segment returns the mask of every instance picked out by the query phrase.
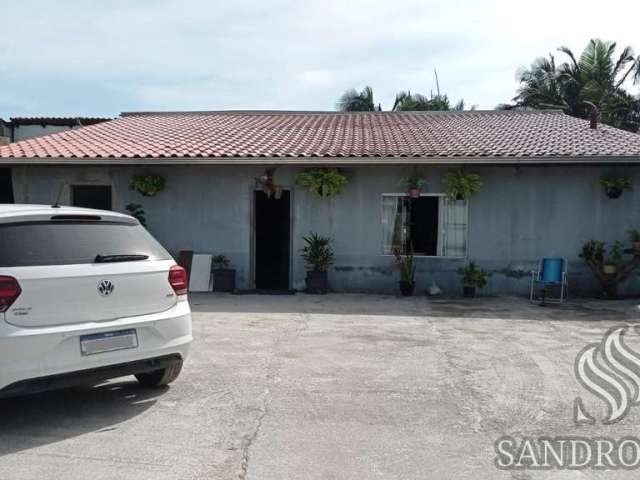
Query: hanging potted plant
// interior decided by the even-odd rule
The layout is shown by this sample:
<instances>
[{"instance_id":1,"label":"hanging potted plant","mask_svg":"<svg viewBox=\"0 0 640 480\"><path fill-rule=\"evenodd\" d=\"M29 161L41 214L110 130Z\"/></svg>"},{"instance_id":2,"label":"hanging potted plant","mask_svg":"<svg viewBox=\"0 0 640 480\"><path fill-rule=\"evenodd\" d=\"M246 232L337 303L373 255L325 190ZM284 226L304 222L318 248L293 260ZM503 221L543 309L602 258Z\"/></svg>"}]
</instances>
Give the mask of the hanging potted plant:
<instances>
[{"instance_id":1,"label":"hanging potted plant","mask_svg":"<svg viewBox=\"0 0 640 480\"><path fill-rule=\"evenodd\" d=\"M159 175L137 175L132 177L129 183L129 188L137 191L144 196L152 197L164 189L165 185L165 178Z\"/></svg>"},{"instance_id":2,"label":"hanging potted plant","mask_svg":"<svg viewBox=\"0 0 640 480\"><path fill-rule=\"evenodd\" d=\"M463 296L469 298L474 298L476 295L476 290L485 287L489 276L488 272L482 269L478 268L475 262L472 261L463 267L459 267L458 273L462 275L463 287Z\"/></svg>"},{"instance_id":3,"label":"hanging potted plant","mask_svg":"<svg viewBox=\"0 0 640 480\"><path fill-rule=\"evenodd\" d=\"M640 230L636 229L632 229L628 231L628 232L634 252L640 252Z\"/></svg>"},{"instance_id":4,"label":"hanging potted plant","mask_svg":"<svg viewBox=\"0 0 640 480\"><path fill-rule=\"evenodd\" d=\"M426 181L424 177L421 173L416 170L414 170L409 176L402 179L400 183L404 186L408 194L412 198L419 198L422 190L426 185Z\"/></svg>"},{"instance_id":5,"label":"hanging potted plant","mask_svg":"<svg viewBox=\"0 0 640 480\"><path fill-rule=\"evenodd\" d=\"M321 197L326 198L340 194L344 189L348 183L346 176L337 168L308 168L303 170L296 175L296 184Z\"/></svg>"},{"instance_id":6,"label":"hanging potted plant","mask_svg":"<svg viewBox=\"0 0 640 480\"><path fill-rule=\"evenodd\" d=\"M318 294L325 294L329 291L328 273L328 269L334 262L334 253L331 244L333 239L321 236L311 231L310 235L302 238L306 245L301 250L301 254L307 269L306 282L306 289L307 293Z\"/></svg>"},{"instance_id":7,"label":"hanging potted plant","mask_svg":"<svg viewBox=\"0 0 640 480\"><path fill-rule=\"evenodd\" d=\"M395 266L400 272L399 288L402 296L412 296L415 289L415 271L416 269L414 261L414 257L412 253L403 254L399 248L393 250Z\"/></svg>"},{"instance_id":8,"label":"hanging potted plant","mask_svg":"<svg viewBox=\"0 0 640 480\"><path fill-rule=\"evenodd\" d=\"M607 275L614 275L617 273L618 269L624 262L624 250L621 242L617 241L610 247L609 255L603 264L602 269L603 273Z\"/></svg>"},{"instance_id":9,"label":"hanging potted plant","mask_svg":"<svg viewBox=\"0 0 640 480\"><path fill-rule=\"evenodd\" d=\"M225 292L230 293L235 291L235 282L236 270L229 267L230 263L228 258L225 256L220 254L212 257L214 284L214 291L219 292Z\"/></svg>"},{"instance_id":10,"label":"hanging potted plant","mask_svg":"<svg viewBox=\"0 0 640 480\"><path fill-rule=\"evenodd\" d=\"M618 176L607 176L601 178L600 183L605 193L608 197L612 199L616 199L620 197L624 191L632 188L632 183L630 177Z\"/></svg>"},{"instance_id":11,"label":"hanging potted plant","mask_svg":"<svg viewBox=\"0 0 640 480\"><path fill-rule=\"evenodd\" d=\"M462 201L460 200L468 201L473 194L479 192L482 186L482 183L479 175L472 173L467 173L461 168L446 175L446 197L451 200Z\"/></svg>"}]
</instances>

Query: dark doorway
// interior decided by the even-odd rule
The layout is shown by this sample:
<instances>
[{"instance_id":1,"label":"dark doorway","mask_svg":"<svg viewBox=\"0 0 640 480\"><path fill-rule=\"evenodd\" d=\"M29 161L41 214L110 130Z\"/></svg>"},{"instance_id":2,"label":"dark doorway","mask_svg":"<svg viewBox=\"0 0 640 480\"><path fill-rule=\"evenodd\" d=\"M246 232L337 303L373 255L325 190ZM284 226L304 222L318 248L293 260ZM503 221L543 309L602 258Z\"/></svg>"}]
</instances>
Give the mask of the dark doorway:
<instances>
[{"instance_id":1,"label":"dark doorway","mask_svg":"<svg viewBox=\"0 0 640 480\"><path fill-rule=\"evenodd\" d=\"M437 255L438 238L439 200L437 196L422 196L418 198L409 198L409 214L410 240L408 240L409 245L406 245L407 251L413 250L414 253L422 255L433 256Z\"/></svg>"},{"instance_id":2,"label":"dark doorway","mask_svg":"<svg viewBox=\"0 0 640 480\"><path fill-rule=\"evenodd\" d=\"M72 185L72 205L79 207L107 210L112 210L112 190L110 185Z\"/></svg>"},{"instance_id":3,"label":"dark doorway","mask_svg":"<svg viewBox=\"0 0 640 480\"><path fill-rule=\"evenodd\" d=\"M12 173L10 168L0 168L0 203L14 203L14 196L12 182Z\"/></svg>"},{"instance_id":4,"label":"dark doorway","mask_svg":"<svg viewBox=\"0 0 640 480\"><path fill-rule=\"evenodd\" d=\"M255 191L255 281L257 289L272 290L289 290L290 250L290 191L283 190L280 198L269 197L262 191Z\"/></svg>"}]
</instances>

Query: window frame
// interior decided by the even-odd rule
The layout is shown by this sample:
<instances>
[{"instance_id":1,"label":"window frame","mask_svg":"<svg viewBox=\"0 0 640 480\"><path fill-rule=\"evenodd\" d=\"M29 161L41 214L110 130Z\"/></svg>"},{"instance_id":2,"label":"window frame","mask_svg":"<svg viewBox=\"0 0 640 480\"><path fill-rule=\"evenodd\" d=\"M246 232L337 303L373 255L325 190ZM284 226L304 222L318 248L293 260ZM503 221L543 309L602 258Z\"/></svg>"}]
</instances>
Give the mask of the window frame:
<instances>
[{"instance_id":1,"label":"window frame","mask_svg":"<svg viewBox=\"0 0 640 480\"><path fill-rule=\"evenodd\" d=\"M380 243L381 255L385 257L393 257L393 253L386 253L384 250L384 225L382 221L384 214L384 197L409 197L408 193L404 192L394 192L386 193L380 194L380 235L381 233ZM467 226L465 234L465 240L466 248L464 256L446 256L442 254L438 255L434 255L414 254L414 257L425 258L462 260L469 258L469 201L466 201L465 208L465 212L467 220ZM444 222L443 213L444 209L440 207L441 203L439 201L438 216L438 223L439 227L438 238L438 251L443 252L446 234L444 227L442 226ZM439 197L440 200L447 201L446 193L424 193L420 192L420 197Z\"/></svg>"},{"instance_id":2,"label":"window frame","mask_svg":"<svg viewBox=\"0 0 640 480\"><path fill-rule=\"evenodd\" d=\"M77 187L110 187L110 195L111 205L109 211L115 211L114 207L115 201L115 189L112 183L102 182L74 182L69 184L69 205L80 208L88 208L75 205L74 199L75 195L74 189Z\"/></svg>"}]
</instances>

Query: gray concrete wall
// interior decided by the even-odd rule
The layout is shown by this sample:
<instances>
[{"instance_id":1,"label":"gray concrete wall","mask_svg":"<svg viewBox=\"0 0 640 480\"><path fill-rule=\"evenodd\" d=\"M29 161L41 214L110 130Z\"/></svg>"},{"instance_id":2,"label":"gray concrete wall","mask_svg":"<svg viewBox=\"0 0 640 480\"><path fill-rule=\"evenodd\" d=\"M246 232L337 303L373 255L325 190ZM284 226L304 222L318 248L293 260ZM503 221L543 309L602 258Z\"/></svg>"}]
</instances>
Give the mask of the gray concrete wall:
<instances>
[{"instance_id":1,"label":"gray concrete wall","mask_svg":"<svg viewBox=\"0 0 640 480\"><path fill-rule=\"evenodd\" d=\"M50 134L70 130L76 128L80 128L80 126L72 126L74 127L55 125L15 125L13 128L13 141L16 142L27 139L39 137Z\"/></svg>"},{"instance_id":2,"label":"gray concrete wall","mask_svg":"<svg viewBox=\"0 0 640 480\"><path fill-rule=\"evenodd\" d=\"M564 256L570 260L570 278L574 292L587 293L597 291L596 283L578 255L583 241L593 239L627 241L626 230L640 227L640 167L571 167L480 167L469 169L481 175L485 187L469 202L469 257L493 272L486 293L524 293L528 291L530 271L542 256ZM123 211L126 203L142 203L147 214L149 230L174 254L183 249L226 254L238 271L238 287L252 288L251 246L252 240L252 191L255 178L265 170L257 166L79 167L30 166L13 168L16 203L51 203L62 188L62 203L69 203L69 183L113 184L114 209ZM398 278L390 257L382 254L381 194L401 191L398 182L411 167L372 167L344 167L350 183L343 195L326 201L293 186L298 167L279 167L275 176L276 183L293 188L293 288L303 288L305 271L299 256L301 237L311 230L334 237L337 260L329 275L334 289L348 291L395 291ZM447 293L459 294L461 287L457 270L466 260L438 258L417 258L417 286L421 293L434 281ZM159 173L167 179L166 189L155 198L146 198L127 188L132 174ZM599 185L599 176L613 172L632 176L635 188L616 200L607 199ZM450 169L427 166L428 192L444 191L443 177ZM640 277L635 276L623 286L626 294L640 293Z\"/></svg>"}]
</instances>

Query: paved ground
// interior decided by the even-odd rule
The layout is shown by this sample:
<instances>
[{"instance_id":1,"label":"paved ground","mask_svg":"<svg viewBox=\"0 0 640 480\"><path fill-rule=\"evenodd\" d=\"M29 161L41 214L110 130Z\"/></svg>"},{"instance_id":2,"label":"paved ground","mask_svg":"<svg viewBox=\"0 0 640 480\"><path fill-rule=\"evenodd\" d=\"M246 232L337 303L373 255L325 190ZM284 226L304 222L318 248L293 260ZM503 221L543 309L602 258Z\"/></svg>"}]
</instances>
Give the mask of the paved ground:
<instances>
[{"instance_id":1,"label":"paved ground","mask_svg":"<svg viewBox=\"0 0 640 480\"><path fill-rule=\"evenodd\" d=\"M574 427L572 420L573 397L585 394L572 375L575 355L589 342L596 341L613 325L636 321L640 313L634 302L588 302L561 308L529 306L525 300L509 298L448 301L363 295L227 296L193 296L195 341L193 352L178 382L164 391L146 390L126 378L95 388L83 388L0 402L0 479L192 479L353 479L634 478L633 472L502 472L493 467L494 441L502 435L635 435L640 416L634 409L626 419L613 426Z\"/></svg>"}]
</instances>

